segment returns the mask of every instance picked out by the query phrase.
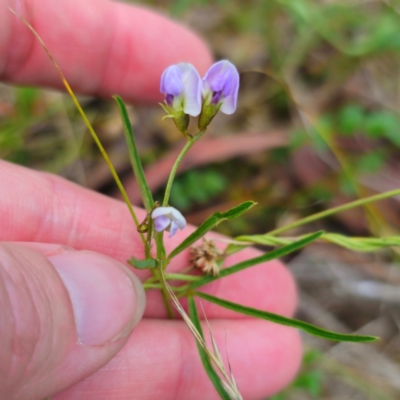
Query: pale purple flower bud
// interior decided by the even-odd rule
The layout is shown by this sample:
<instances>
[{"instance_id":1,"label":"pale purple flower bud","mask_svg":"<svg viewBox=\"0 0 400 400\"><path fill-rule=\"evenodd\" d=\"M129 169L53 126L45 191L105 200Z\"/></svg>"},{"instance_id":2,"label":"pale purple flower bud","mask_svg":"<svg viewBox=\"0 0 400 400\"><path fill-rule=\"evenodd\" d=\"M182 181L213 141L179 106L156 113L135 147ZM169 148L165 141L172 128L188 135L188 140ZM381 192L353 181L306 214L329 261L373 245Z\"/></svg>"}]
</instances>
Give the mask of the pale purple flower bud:
<instances>
[{"instance_id":1,"label":"pale purple flower bud","mask_svg":"<svg viewBox=\"0 0 400 400\"><path fill-rule=\"evenodd\" d=\"M186 221L182 214L178 210L173 207L157 207L152 213L152 218L154 223L154 227L157 232L161 232L167 229L170 233L169 237L172 237L176 233L178 229L183 230L186 225Z\"/></svg>"},{"instance_id":2,"label":"pale purple flower bud","mask_svg":"<svg viewBox=\"0 0 400 400\"><path fill-rule=\"evenodd\" d=\"M174 112L182 112L195 117L199 115L201 110L201 79L197 71L194 66L188 63L180 63L169 67L162 74L160 85L160 90L166 97L166 104L171 110L171 115Z\"/></svg>"},{"instance_id":3,"label":"pale purple flower bud","mask_svg":"<svg viewBox=\"0 0 400 400\"><path fill-rule=\"evenodd\" d=\"M202 89L202 94L206 105L212 104L217 106L225 114L232 114L236 111L239 85L239 74L235 66L230 62L225 59L214 64L210 67L202 81L203 86Z\"/></svg>"}]
</instances>

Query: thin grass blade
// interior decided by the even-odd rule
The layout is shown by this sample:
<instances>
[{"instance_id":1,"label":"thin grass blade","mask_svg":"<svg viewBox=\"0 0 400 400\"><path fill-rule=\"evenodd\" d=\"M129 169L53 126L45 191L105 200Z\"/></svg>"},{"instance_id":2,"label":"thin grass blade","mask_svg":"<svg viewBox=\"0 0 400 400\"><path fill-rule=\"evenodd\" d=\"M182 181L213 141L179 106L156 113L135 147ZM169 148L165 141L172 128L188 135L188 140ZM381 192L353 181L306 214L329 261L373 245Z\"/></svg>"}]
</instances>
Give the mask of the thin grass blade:
<instances>
[{"instance_id":1,"label":"thin grass blade","mask_svg":"<svg viewBox=\"0 0 400 400\"><path fill-rule=\"evenodd\" d=\"M204 368L206 372L218 393L223 400L229 400L231 399L229 395L223 386L220 378L212 366L208 356L201 345L196 341L197 346L202 363ZM204 337L196 305L194 299L190 296L188 299L189 315L193 323L202 337Z\"/></svg>"},{"instance_id":2,"label":"thin grass blade","mask_svg":"<svg viewBox=\"0 0 400 400\"><path fill-rule=\"evenodd\" d=\"M334 233L325 233L318 239L321 241L329 242L354 251L361 252L371 252L390 247L400 247L400 236L391 236L379 238L373 237L351 237ZM236 241L250 242L245 247L246 247L251 243L268 246L276 246L285 245L299 239L300 238L284 237L277 237L269 235L243 235L235 238ZM236 245L240 250L240 245L235 244L231 245L234 252Z\"/></svg>"},{"instance_id":3,"label":"thin grass blade","mask_svg":"<svg viewBox=\"0 0 400 400\"><path fill-rule=\"evenodd\" d=\"M372 342L378 339L377 337L351 334L343 334L323 329L302 321L285 317L272 313L245 306L222 299L200 292L195 292L196 296L225 308L235 311L239 313L266 320L282 325L288 326L300 329L312 335L333 341L350 342L360 342L358 343Z\"/></svg>"},{"instance_id":4,"label":"thin grass blade","mask_svg":"<svg viewBox=\"0 0 400 400\"><path fill-rule=\"evenodd\" d=\"M132 166L134 174L136 178L145 208L148 213L153 209L154 201L145 176L141 161L139 155L135 141L133 132L130 120L124 103L122 99L118 96L113 96L118 106L121 116L123 123L124 131L129 153L130 159Z\"/></svg>"}]
</instances>

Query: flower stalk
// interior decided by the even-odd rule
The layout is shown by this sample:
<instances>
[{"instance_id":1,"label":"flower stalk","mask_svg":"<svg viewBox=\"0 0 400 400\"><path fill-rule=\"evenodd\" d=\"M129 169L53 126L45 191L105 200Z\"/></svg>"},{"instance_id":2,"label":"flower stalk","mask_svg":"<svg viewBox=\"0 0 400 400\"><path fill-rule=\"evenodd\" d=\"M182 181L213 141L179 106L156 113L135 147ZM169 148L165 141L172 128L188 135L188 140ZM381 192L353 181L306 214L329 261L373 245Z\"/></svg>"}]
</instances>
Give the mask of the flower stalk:
<instances>
[{"instance_id":1,"label":"flower stalk","mask_svg":"<svg viewBox=\"0 0 400 400\"><path fill-rule=\"evenodd\" d=\"M343 211L360 206L395 196L400 195L400 189L396 189L368 197L344 204L312 215L301 219L294 222L288 225L278 228L266 233L266 235L273 236L277 235L297 227L304 225Z\"/></svg>"},{"instance_id":2,"label":"flower stalk","mask_svg":"<svg viewBox=\"0 0 400 400\"><path fill-rule=\"evenodd\" d=\"M205 132L204 130L197 133L193 138L189 139L181 151L176 160L172 168L168 179L166 188L162 205L165 208L168 204L173 183L175 177L179 166L184 157L190 149L201 137Z\"/></svg>"}]
</instances>

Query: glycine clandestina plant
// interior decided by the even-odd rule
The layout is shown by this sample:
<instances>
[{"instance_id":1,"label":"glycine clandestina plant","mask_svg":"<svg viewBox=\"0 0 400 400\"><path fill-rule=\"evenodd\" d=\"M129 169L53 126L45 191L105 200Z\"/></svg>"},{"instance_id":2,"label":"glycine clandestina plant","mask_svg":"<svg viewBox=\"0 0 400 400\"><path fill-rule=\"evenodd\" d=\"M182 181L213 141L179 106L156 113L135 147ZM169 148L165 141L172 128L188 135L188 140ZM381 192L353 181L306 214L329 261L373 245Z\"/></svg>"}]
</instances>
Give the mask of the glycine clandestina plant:
<instances>
[{"instance_id":1,"label":"glycine clandestina plant","mask_svg":"<svg viewBox=\"0 0 400 400\"><path fill-rule=\"evenodd\" d=\"M145 176L135 142L133 131L124 103L119 96L114 97L121 113L125 136L133 169L147 214L143 222L139 222L123 186L104 148L60 69L42 39L28 22L11 10L19 17L32 32L45 50L59 73L60 77L106 162L128 208L144 245L145 259L132 258L127 262L137 269L149 269L152 275L144 284L145 289L157 289L161 291L168 315L173 318L171 302L181 315L196 340L199 354L205 370L222 399L242 399L229 365L228 372L210 330L212 349L205 342L196 303L196 297L242 314L303 330L310 334L334 341L363 342L374 342L377 337L335 333L305 322L228 301L199 291L202 286L255 265L278 258L297 250L317 240L328 241L355 251L371 251L390 246L400 246L400 237L396 236L381 238L350 238L343 235L325 233L321 231L294 238L277 236L291 229L342 211L400 194L399 189L360 199L307 217L262 235L239 236L230 242L223 251L216 248L212 240L205 235L221 222L239 217L255 205L253 201L247 201L225 212L216 212L209 217L167 255L164 245L164 230L168 230L170 238L180 229L184 229L186 224L184 216L175 208L168 203L177 168L187 152L202 136L215 115L220 111L231 115L236 109L239 84L239 75L235 66L225 59L212 65L202 80L193 65L182 63L171 66L165 70L161 78L160 90L165 96L165 102L161 105L187 141L172 168L166 187L162 204L154 201ZM257 257L245 260L229 267L224 267L225 257L254 244L276 247ZM172 259L187 248L192 256L191 261L203 274L192 274L192 267L180 273L168 273L167 268ZM187 131L190 116L199 116L198 122L199 132L192 136ZM188 298L189 317L178 300L182 297ZM202 244L195 244L203 238Z\"/></svg>"},{"instance_id":2,"label":"glycine clandestina plant","mask_svg":"<svg viewBox=\"0 0 400 400\"><path fill-rule=\"evenodd\" d=\"M224 399L238 399L242 397L231 373L227 373L218 350L212 337L213 351L208 348L204 340L194 296L243 314L298 328L312 334L332 340L360 342L372 341L377 338L369 336L347 335L328 331L304 322L238 304L197 291L203 285L263 262L275 259L298 249L321 237L325 233L317 232L281 244L276 237L277 249L258 257L241 262L228 268L223 268L224 260L226 256L242 249L250 242L263 243L258 236L254 238L250 236L240 237L223 251L217 251L214 242L205 235L218 224L225 220L236 218L254 206L255 202L247 201L228 211L214 213L167 256L163 241L163 231L168 229L170 238L180 229L184 229L186 222L181 213L169 204L170 193L176 172L180 163L187 152L201 137L216 114L220 111L226 114L231 114L236 111L239 83L239 75L235 66L227 60L222 60L211 66L202 80L192 64L182 63L168 67L161 76L160 90L165 96L165 102L161 105L167 114L164 118L171 118L187 141L172 168L166 187L162 206L154 202L146 180L136 148L131 127L123 101L119 97L115 97L124 122L125 132L134 170L148 214L146 218L138 228L139 232L147 233L147 238L144 243L146 258L142 260L134 258L128 261L134 268L150 268L154 275L144 283L146 289L160 289L163 293L165 303L171 317L173 316L170 306L170 299L187 324L197 341L199 353L204 367L220 396ZM203 272L202 277L189 273L170 274L165 271L173 258L188 247L190 251L192 264ZM190 116L198 117L198 133L192 136L187 132ZM188 297L190 318L179 303L178 297ZM171 286L167 280L183 281L187 283ZM156 249L156 257L152 256L151 248L154 242ZM193 246L199 239L204 239L201 245ZM271 241L267 235L264 240L270 245Z\"/></svg>"}]
</instances>

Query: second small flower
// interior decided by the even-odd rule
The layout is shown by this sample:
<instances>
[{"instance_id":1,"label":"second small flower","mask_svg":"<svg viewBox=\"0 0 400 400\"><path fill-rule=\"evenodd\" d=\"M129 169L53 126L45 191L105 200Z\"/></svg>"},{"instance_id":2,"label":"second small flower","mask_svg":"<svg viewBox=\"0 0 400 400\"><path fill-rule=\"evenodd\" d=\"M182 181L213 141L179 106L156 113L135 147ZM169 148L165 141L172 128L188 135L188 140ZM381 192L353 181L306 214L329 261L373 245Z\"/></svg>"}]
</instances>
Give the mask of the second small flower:
<instances>
[{"instance_id":1,"label":"second small flower","mask_svg":"<svg viewBox=\"0 0 400 400\"><path fill-rule=\"evenodd\" d=\"M186 225L186 221L182 214L176 208L172 207L158 207L150 214L154 222L154 228L157 232L161 232L167 229L170 233L169 237L173 237L179 228L180 230L184 229Z\"/></svg>"}]
</instances>

